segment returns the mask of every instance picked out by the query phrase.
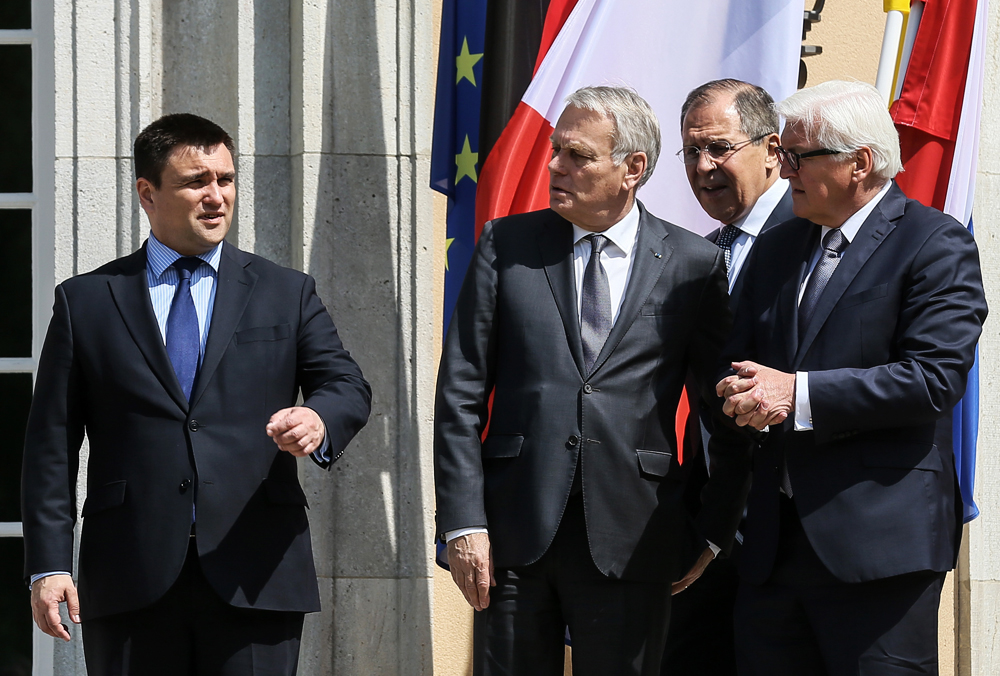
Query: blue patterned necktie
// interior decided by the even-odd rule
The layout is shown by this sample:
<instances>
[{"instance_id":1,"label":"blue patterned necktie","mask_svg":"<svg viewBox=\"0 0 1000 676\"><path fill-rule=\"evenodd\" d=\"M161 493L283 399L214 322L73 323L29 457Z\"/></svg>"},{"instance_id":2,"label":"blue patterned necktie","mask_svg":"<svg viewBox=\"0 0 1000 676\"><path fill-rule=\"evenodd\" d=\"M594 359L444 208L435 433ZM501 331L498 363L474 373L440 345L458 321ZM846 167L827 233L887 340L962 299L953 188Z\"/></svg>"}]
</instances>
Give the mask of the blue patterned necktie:
<instances>
[{"instance_id":1,"label":"blue patterned necktie","mask_svg":"<svg viewBox=\"0 0 1000 676\"><path fill-rule=\"evenodd\" d=\"M731 248L734 241L741 231L740 229L733 225L725 225L721 230L716 242L717 246L723 250L727 272L729 273L731 266Z\"/></svg>"},{"instance_id":2,"label":"blue patterned necktie","mask_svg":"<svg viewBox=\"0 0 1000 676\"><path fill-rule=\"evenodd\" d=\"M191 291L191 275L203 262L200 258L184 257L175 261L173 265L177 270L179 278L169 313L166 326L166 349L185 397L189 400L199 365L200 349L200 335L197 315Z\"/></svg>"},{"instance_id":3,"label":"blue patterned necktie","mask_svg":"<svg viewBox=\"0 0 1000 676\"><path fill-rule=\"evenodd\" d=\"M584 275L581 297L581 334L584 357L588 373L592 370L612 328L612 315L609 280L600 259L601 253L609 241L604 235L592 234L586 237L591 243L591 254Z\"/></svg>"}]
</instances>

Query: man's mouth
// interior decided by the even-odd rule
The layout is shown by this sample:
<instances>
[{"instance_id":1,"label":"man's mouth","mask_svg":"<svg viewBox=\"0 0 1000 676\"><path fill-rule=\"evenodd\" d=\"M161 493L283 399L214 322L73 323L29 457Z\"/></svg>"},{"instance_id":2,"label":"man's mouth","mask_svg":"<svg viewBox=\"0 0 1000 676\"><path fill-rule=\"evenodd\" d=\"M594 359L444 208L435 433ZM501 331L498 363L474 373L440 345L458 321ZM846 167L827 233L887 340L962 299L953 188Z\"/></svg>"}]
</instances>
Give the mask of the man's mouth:
<instances>
[{"instance_id":1,"label":"man's mouth","mask_svg":"<svg viewBox=\"0 0 1000 676\"><path fill-rule=\"evenodd\" d=\"M222 221L224 218L224 212L205 212L198 216L198 219L203 222L210 223L216 223Z\"/></svg>"}]
</instances>

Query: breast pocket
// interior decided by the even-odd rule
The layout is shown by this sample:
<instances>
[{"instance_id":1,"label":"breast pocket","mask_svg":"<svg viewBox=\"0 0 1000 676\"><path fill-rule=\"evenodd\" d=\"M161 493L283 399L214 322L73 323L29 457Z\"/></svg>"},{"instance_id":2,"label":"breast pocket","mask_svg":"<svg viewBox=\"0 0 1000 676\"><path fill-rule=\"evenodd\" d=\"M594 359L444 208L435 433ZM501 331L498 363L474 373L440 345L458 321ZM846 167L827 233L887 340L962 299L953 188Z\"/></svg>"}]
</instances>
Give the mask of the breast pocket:
<instances>
[{"instance_id":1,"label":"breast pocket","mask_svg":"<svg viewBox=\"0 0 1000 676\"><path fill-rule=\"evenodd\" d=\"M243 344L264 341L272 342L287 339L290 334L290 328L289 324L279 324L281 325L248 328L236 332L235 337L237 344Z\"/></svg>"}]
</instances>

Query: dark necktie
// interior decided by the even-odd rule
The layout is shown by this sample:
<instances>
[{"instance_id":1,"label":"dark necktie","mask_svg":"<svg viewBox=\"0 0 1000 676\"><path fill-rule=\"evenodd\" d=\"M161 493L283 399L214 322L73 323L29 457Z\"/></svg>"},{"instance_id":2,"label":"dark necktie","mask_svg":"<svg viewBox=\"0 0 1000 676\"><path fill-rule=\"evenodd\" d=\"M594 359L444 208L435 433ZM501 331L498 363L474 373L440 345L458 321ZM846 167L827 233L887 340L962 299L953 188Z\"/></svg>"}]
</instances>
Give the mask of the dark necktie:
<instances>
[{"instance_id":1,"label":"dark necktie","mask_svg":"<svg viewBox=\"0 0 1000 676\"><path fill-rule=\"evenodd\" d=\"M798 309L798 329L800 338L804 334L826 286L840 261L840 254L846 247L848 242L839 227L828 232L823 239L823 250L817 263L808 281Z\"/></svg>"},{"instance_id":2,"label":"dark necktie","mask_svg":"<svg viewBox=\"0 0 1000 676\"><path fill-rule=\"evenodd\" d=\"M729 273L731 266L731 250L732 244L741 231L740 229L733 225L725 225L721 230L716 242L717 246L723 250L724 254L727 273Z\"/></svg>"},{"instance_id":3,"label":"dark necktie","mask_svg":"<svg viewBox=\"0 0 1000 676\"><path fill-rule=\"evenodd\" d=\"M172 263L177 270L179 278L169 313L166 326L166 349L186 399L190 397L197 371L200 353L200 335L197 315L191 291L191 275L203 262L200 258L183 257Z\"/></svg>"},{"instance_id":4,"label":"dark necktie","mask_svg":"<svg viewBox=\"0 0 1000 676\"><path fill-rule=\"evenodd\" d=\"M600 259L601 253L609 240L602 235L593 234L586 237L591 242L591 255L584 274L581 297L581 334L584 357L588 373L592 370L599 354L612 328L612 314L609 281Z\"/></svg>"}]
</instances>

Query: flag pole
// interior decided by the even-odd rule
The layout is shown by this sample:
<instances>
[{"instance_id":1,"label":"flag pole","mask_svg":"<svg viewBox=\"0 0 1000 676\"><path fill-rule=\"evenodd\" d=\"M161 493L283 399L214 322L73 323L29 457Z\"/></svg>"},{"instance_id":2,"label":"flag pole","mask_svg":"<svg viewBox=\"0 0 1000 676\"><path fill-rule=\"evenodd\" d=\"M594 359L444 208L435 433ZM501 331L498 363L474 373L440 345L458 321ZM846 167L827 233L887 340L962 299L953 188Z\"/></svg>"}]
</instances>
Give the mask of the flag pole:
<instances>
[{"instance_id":1,"label":"flag pole","mask_svg":"<svg viewBox=\"0 0 1000 676\"><path fill-rule=\"evenodd\" d=\"M916 35L919 27L925 3L921 0L913 0L911 4L909 13L906 23L906 28L898 72L892 97L892 101L896 100L900 97L903 84L906 74Z\"/></svg>"},{"instance_id":2,"label":"flag pole","mask_svg":"<svg viewBox=\"0 0 1000 676\"><path fill-rule=\"evenodd\" d=\"M895 75L904 20L904 14L909 12L910 0L883 0L883 8L887 15L886 20L886 25L883 40L875 85L888 107L893 88L893 80Z\"/></svg>"}]
</instances>

